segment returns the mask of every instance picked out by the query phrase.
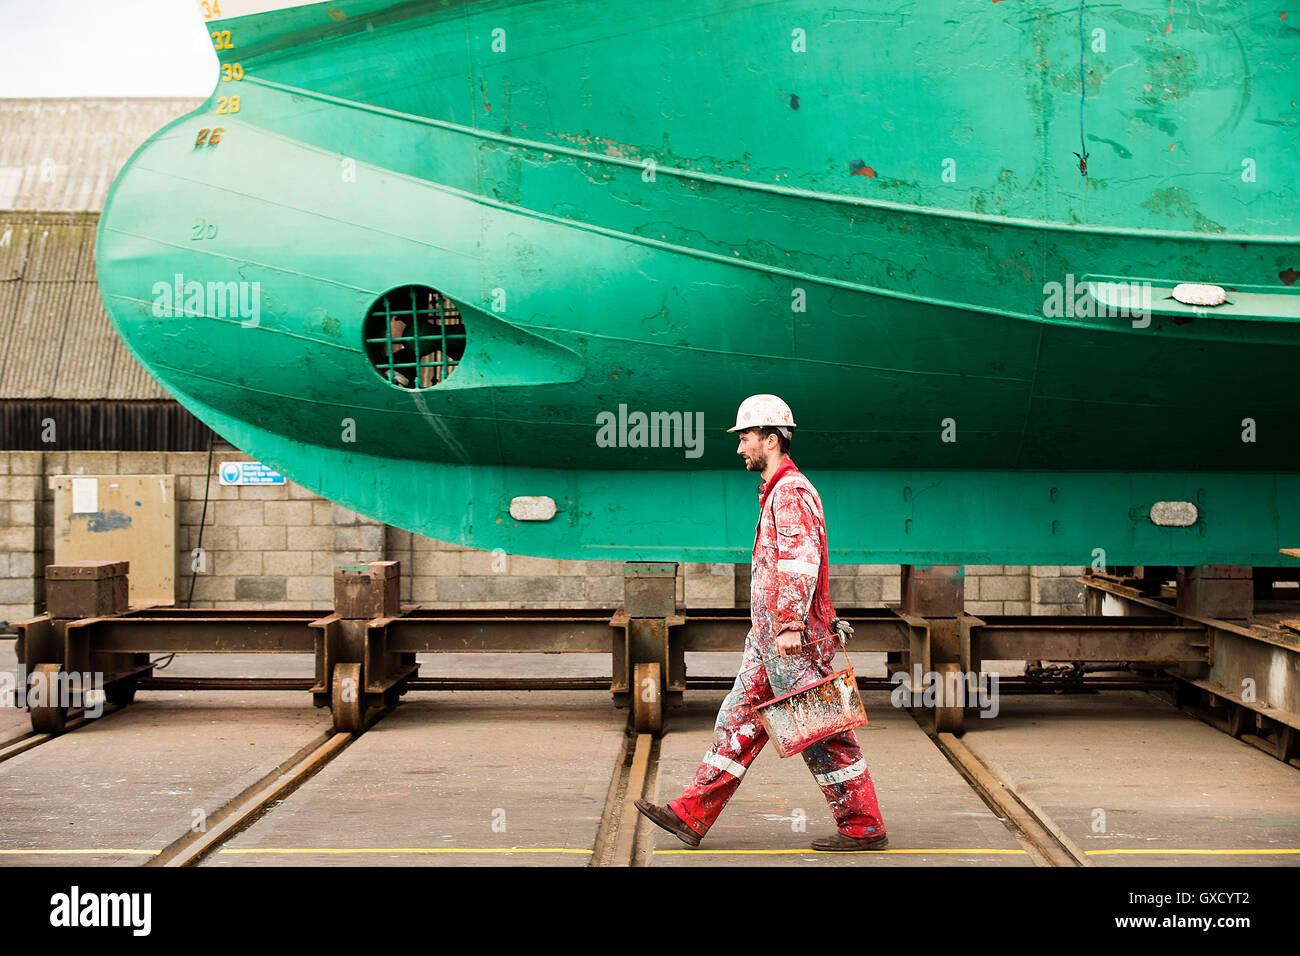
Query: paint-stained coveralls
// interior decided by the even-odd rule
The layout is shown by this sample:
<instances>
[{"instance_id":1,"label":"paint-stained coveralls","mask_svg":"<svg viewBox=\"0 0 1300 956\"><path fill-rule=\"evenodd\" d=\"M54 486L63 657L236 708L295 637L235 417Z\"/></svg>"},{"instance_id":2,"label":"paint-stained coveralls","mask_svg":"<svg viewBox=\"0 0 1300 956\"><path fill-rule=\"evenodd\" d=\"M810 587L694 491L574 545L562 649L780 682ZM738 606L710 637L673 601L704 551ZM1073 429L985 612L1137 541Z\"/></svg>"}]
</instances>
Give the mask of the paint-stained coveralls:
<instances>
[{"instance_id":1,"label":"paint-stained coveralls","mask_svg":"<svg viewBox=\"0 0 1300 956\"><path fill-rule=\"evenodd\" d=\"M716 719L714 740L690 784L680 798L669 803L668 807L702 837L711 827L768 739L754 707L831 675L837 646L832 625L836 615L830 600L827 540L822 505L817 491L787 456L768 482L760 484L760 515L753 552L751 599L752 628L746 640L740 672ZM885 834L872 781L854 733L850 730L812 744L800 752L831 807L839 832L857 839ZM785 629L802 633L803 644L830 638L789 656L777 657L776 636Z\"/></svg>"}]
</instances>

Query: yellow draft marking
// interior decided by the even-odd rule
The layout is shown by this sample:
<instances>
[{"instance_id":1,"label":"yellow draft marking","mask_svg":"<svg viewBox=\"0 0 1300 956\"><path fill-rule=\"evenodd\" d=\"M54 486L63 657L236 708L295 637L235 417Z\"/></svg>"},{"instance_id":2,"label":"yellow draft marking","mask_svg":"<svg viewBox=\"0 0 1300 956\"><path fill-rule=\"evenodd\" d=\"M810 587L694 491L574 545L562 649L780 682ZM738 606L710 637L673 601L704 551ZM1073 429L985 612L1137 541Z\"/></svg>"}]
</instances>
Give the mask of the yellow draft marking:
<instances>
[{"instance_id":1,"label":"yellow draft marking","mask_svg":"<svg viewBox=\"0 0 1300 956\"><path fill-rule=\"evenodd\" d=\"M452 853L479 854L488 853L561 853L590 855L595 851L586 849L556 848L445 848L268 848L222 849L217 852L221 854L372 854L405 853L413 854Z\"/></svg>"},{"instance_id":2,"label":"yellow draft marking","mask_svg":"<svg viewBox=\"0 0 1300 956\"><path fill-rule=\"evenodd\" d=\"M806 849L742 850L697 850L687 849L655 850L653 855L674 854L706 854L723 855L746 854L797 854L836 855L841 852L867 853L871 855L890 854L961 854L984 855L1025 855L1027 851L1020 849L966 849L952 848L930 849L890 849L871 851L820 851L807 848Z\"/></svg>"},{"instance_id":3,"label":"yellow draft marking","mask_svg":"<svg viewBox=\"0 0 1300 956\"><path fill-rule=\"evenodd\" d=\"M90 854L145 855L158 855L161 850L121 849L108 849L0 849L0 855L67 855Z\"/></svg>"},{"instance_id":4,"label":"yellow draft marking","mask_svg":"<svg viewBox=\"0 0 1300 956\"><path fill-rule=\"evenodd\" d=\"M1114 855L1118 854L1143 855L1178 854L1203 855L1260 855L1283 854L1300 854L1300 848L1258 849L1167 849L1141 848L1139 849L1106 849L1085 851L1085 855Z\"/></svg>"}]
</instances>

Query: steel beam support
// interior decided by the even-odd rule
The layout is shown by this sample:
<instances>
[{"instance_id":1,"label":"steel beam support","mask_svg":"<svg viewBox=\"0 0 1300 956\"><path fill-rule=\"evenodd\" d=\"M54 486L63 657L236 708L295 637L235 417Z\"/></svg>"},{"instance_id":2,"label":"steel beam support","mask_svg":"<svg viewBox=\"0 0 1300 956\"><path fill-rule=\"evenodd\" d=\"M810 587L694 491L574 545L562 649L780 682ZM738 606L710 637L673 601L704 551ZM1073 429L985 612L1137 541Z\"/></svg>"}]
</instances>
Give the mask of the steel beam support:
<instances>
[{"instance_id":1,"label":"steel beam support","mask_svg":"<svg viewBox=\"0 0 1300 956\"><path fill-rule=\"evenodd\" d=\"M627 562L624 572L624 603L608 622L613 629L611 694L617 707L632 707L638 716L638 730L662 734L663 715L667 708L681 706L686 685L685 646L679 631L686 620L676 613L676 563Z\"/></svg>"},{"instance_id":2,"label":"steel beam support","mask_svg":"<svg viewBox=\"0 0 1300 956\"><path fill-rule=\"evenodd\" d=\"M313 637L308 629L311 619L262 619L249 617L227 620L222 611L212 611L206 620L132 617L90 618L74 622L95 652L121 654L171 653L312 653L314 649Z\"/></svg>"},{"instance_id":3,"label":"steel beam support","mask_svg":"<svg viewBox=\"0 0 1300 956\"><path fill-rule=\"evenodd\" d=\"M150 677L150 653L313 653L316 673L308 682L317 706L331 706L335 668L342 664L359 683L367 705L390 703L410 685L435 686L417 678L416 652L612 653L611 691L619 706L629 706L637 672L652 677L659 703L678 705L687 686L685 651L740 651L750 627L749 613L738 609L705 610L688 617L675 606L676 566L641 562L625 568L625 605L616 611L425 610L398 606L400 564L380 562L337 570L337 612L134 608L115 614L62 618L46 615L18 624L17 656L29 674L41 665L102 673L122 695ZM1272 734L1280 757L1294 757L1300 733L1300 641L1282 629L1270 633L1187 612L1124 579L1094 574L1084 579L1086 607L1107 613L1085 617L971 616L963 612L961 567L904 567L902 607L846 611L856 633L852 651L886 651L892 674L919 666L924 675L978 672L983 660L1122 661L1166 666L1184 695L1210 693L1229 709L1229 729L1241 735ZM119 562L101 562L59 573L76 588L65 590L60 607L70 611L120 607ZM1195 582L1251 582L1241 569L1220 567L1191 573ZM484 677L464 686L532 686L522 679ZM937 708L950 720L957 702L944 699ZM1239 583L1222 592L1241 597Z\"/></svg>"},{"instance_id":4,"label":"steel beam support","mask_svg":"<svg viewBox=\"0 0 1300 956\"><path fill-rule=\"evenodd\" d=\"M115 622L128 611L128 561L77 561L46 566L47 614L18 625L17 655L28 677L44 666L57 667L64 675L100 675L108 702L123 704L133 699L137 678L153 673L147 653L100 645L94 638L96 623ZM50 722L50 707L43 716L32 709L33 728L64 726L61 716ZM82 695L69 702L73 708L85 706L86 678L69 681L69 687L82 687Z\"/></svg>"},{"instance_id":5,"label":"steel beam support","mask_svg":"<svg viewBox=\"0 0 1300 956\"><path fill-rule=\"evenodd\" d=\"M1081 579L1087 588L1105 591L1114 597L1126 612L1141 608L1204 627L1208 636L1207 656L1203 663L1182 663L1165 669L1185 685L1177 697L1181 706L1199 692L1210 695L1219 707L1228 707L1228 729L1235 737L1244 734L1272 734L1275 754L1282 760L1295 759L1300 726L1300 641L1283 631L1247 626L1193 614L1135 594L1132 589L1093 575ZM1218 578L1249 582L1250 578Z\"/></svg>"},{"instance_id":6,"label":"steel beam support","mask_svg":"<svg viewBox=\"0 0 1300 956\"><path fill-rule=\"evenodd\" d=\"M599 617L568 621L552 618L510 617L495 611L476 619L407 616L390 620L388 627L388 646L390 650L404 652L508 653L513 652L582 653L610 653L611 619L607 613Z\"/></svg>"},{"instance_id":7,"label":"steel beam support","mask_svg":"<svg viewBox=\"0 0 1300 956\"><path fill-rule=\"evenodd\" d=\"M1120 661L1163 663L1189 662L1204 663L1208 658L1208 637L1204 627L1160 622L1136 623L1131 619L1072 617L1023 617L999 616L986 619L966 618L962 620L969 630L971 663L978 669L984 660L1038 660L1087 662Z\"/></svg>"},{"instance_id":8,"label":"steel beam support","mask_svg":"<svg viewBox=\"0 0 1300 956\"><path fill-rule=\"evenodd\" d=\"M313 698L319 707L327 703L333 711L336 730L356 730L364 723L365 713L373 707L394 706L405 687L405 682L418 673L414 650L391 647L389 630L402 613L400 602L400 561L382 561L334 569L335 614L313 623L317 683L313 688Z\"/></svg>"},{"instance_id":9,"label":"steel beam support","mask_svg":"<svg viewBox=\"0 0 1300 956\"><path fill-rule=\"evenodd\" d=\"M965 701L970 699L964 676L970 670L970 629L961 622L964 615L964 567L960 565L902 565L901 570L901 616L909 622L909 654L900 669L908 676L904 684L915 694L924 692L925 688L911 686L919 665L923 684L932 682L938 691L935 701L934 716L936 730L960 735L964 730Z\"/></svg>"}]
</instances>

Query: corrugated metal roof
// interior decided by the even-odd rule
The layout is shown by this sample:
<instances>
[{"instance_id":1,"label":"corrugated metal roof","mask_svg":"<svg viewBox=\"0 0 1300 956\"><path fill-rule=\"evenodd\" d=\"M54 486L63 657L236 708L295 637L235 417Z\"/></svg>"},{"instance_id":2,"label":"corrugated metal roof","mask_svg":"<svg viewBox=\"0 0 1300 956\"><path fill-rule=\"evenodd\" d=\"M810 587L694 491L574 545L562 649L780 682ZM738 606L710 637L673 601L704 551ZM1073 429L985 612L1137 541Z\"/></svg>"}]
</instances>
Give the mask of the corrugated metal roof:
<instances>
[{"instance_id":1,"label":"corrugated metal roof","mask_svg":"<svg viewBox=\"0 0 1300 956\"><path fill-rule=\"evenodd\" d=\"M200 106L204 100L184 98L128 99L0 99L0 209L55 211L100 211L113 179L137 147L162 126Z\"/></svg>"},{"instance_id":2,"label":"corrugated metal roof","mask_svg":"<svg viewBox=\"0 0 1300 956\"><path fill-rule=\"evenodd\" d=\"M66 300L70 297L72 282L35 282L23 284L23 294L18 302L3 373L0 377L0 396L18 398L49 397L48 391L42 391L43 384L51 387L57 381L60 349L67 322Z\"/></svg>"},{"instance_id":3,"label":"corrugated metal roof","mask_svg":"<svg viewBox=\"0 0 1300 956\"><path fill-rule=\"evenodd\" d=\"M12 318L17 315L19 302L22 296L23 290L21 283L14 281L0 281L0 381L3 380L4 368L11 353L13 333L17 323Z\"/></svg>"},{"instance_id":4,"label":"corrugated metal roof","mask_svg":"<svg viewBox=\"0 0 1300 956\"><path fill-rule=\"evenodd\" d=\"M49 391L50 398L91 400L102 399L106 396L115 366L120 358L135 364L126 353L120 357L114 353L125 351L102 306L96 283L74 282L67 298L68 316L61 345L59 375Z\"/></svg>"},{"instance_id":5,"label":"corrugated metal roof","mask_svg":"<svg viewBox=\"0 0 1300 956\"><path fill-rule=\"evenodd\" d=\"M15 281L22 277L28 256L32 231L36 227L29 222L6 218L0 232L0 283Z\"/></svg>"},{"instance_id":6,"label":"corrugated metal roof","mask_svg":"<svg viewBox=\"0 0 1300 956\"><path fill-rule=\"evenodd\" d=\"M46 217L27 231L26 261L21 277L23 282L36 282L77 281L79 263L83 255L92 255L96 224L93 220L87 229L86 219L79 217Z\"/></svg>"},{"instance_id":7,"label":"corrugated metal roof","mask_svg":"<svg viewBox=\"0 0 1300 956\"><path fill-rule=\"evenodd\" d=\"M0 399L158 400L171 398L130 355L114 331L101 302L92 264L98 214L0 212Z\"/></svg>"}]
</instances>

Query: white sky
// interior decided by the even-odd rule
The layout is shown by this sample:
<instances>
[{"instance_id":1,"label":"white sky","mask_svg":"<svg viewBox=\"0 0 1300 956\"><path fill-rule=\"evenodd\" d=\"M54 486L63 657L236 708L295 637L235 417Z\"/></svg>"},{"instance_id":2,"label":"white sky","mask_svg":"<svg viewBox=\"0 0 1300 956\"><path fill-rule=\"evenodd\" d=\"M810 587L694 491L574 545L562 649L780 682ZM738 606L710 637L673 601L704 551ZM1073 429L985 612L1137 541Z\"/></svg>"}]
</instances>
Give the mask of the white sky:
<instances>
[{"instance_id":1,"label":"white sky","mask_svg":"<svg viewBox=\"0 0 1300 956\"><path fill-rule=\"evenodd\" d=\"M205 97L212 92L218 77L218 60L195 0L0 0L0 98L53 97L124 97L147 96Z\"/></svg>"}]
</instances>

